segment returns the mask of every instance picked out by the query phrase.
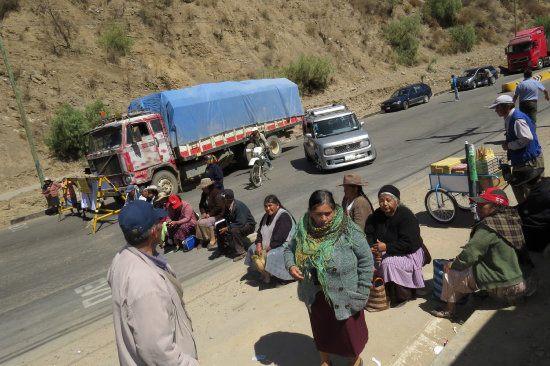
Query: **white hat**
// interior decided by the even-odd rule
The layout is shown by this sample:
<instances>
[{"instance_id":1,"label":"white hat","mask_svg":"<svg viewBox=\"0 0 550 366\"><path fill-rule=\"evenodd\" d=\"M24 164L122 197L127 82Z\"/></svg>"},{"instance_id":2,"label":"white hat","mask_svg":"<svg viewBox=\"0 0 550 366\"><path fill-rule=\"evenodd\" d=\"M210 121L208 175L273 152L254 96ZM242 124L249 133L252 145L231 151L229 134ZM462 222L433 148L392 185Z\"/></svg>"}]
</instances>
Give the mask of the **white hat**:
<instances>
[{"instance_id":1,"label":"white hat","mask_svg":"<svg viewBox=\"0 0 550 366\"><path fill-rule=\"evenodd\" d=\"M151 185L147 187L143 190L154 190L158 192L159 190L157 186L155 185Z\"/></svg>"},{"instance_id":2,"label":"white hat","mask_svg":"<svg viewBox=\"0 0 550 366\"><path fill-rule=\"evenodd\" d=\"M51 181L51 179L47 177L44 177L44 181Z\"/></svg>"},{"instance_id":3,"label":"white hat","mask_svg":"<svg viewBox=\"0 0 550 366\"><path fill-rule=\"evenodd\" d=\"M497 105L502 104L514 104L514 102L512 96L508 95L502 95L498 97L497 98L493 104L488 107L488 108L492 109L496 108Z\"/></svg>"},{"instance_id":4,"label":"white hat","mask_svg":"<svg viewBox=\"0 0 550 366\"><path fill-rule=\"evenodd\" d=\"M259 131L257 127L253 127L251 131L252 132L254 132Z\"/></svg>"}]
</instances>

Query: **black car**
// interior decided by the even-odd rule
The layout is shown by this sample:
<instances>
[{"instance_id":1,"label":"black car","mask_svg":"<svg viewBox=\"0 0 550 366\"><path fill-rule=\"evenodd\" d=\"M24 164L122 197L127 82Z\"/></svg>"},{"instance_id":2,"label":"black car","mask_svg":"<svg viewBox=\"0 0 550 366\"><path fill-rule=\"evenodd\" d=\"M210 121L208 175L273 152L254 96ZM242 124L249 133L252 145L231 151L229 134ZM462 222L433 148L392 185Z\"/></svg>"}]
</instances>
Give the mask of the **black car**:
<instances>
[{"instance_id":1,"label":"black car","mask_svg":"<svg viewBox=\"0 0 550 366\"><path fill-rule=\"evenodd\" d=\"M413 104L426 103L428 102L432 95L431 87L423 83L418 83L398 89L393 93L389 99L380 104L382 112L388 112L392 110L402 109L404 110Z\"/></svg>"},{"instance_id":2,"label":"black car","mask_svg":"<svg viewBox=\"0 0 550 366\"><path fill-rule=\"evenodd\" d=\"M478 67L466 70L457 78L457 85L459 90L474 89L480 86L488 86L494 84L498 77L498 73L494 67L489 65L489 66ZM452 81L451 83L451 89L454 89ZM486 70L490 72L491 76L490 77Z\"/></svg>"}]
</instances>

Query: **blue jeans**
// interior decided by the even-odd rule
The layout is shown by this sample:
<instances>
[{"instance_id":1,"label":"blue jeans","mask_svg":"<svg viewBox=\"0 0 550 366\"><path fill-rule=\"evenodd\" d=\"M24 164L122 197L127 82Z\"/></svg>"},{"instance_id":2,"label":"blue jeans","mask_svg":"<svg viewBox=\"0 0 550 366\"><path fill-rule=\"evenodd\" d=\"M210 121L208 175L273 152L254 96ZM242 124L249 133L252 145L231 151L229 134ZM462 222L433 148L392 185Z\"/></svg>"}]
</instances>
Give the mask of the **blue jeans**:
<instances>
[{"instance_id":1,"label":"blue jeans","mask_svg":"<svg viewBox=\"0 0 550 366\"><path fill-rule=\"evenodd\" d=\"M458 88L456 87L454 87L455 99L456 100L460 100L459 95Z\"/></svg>"}]
</instances>

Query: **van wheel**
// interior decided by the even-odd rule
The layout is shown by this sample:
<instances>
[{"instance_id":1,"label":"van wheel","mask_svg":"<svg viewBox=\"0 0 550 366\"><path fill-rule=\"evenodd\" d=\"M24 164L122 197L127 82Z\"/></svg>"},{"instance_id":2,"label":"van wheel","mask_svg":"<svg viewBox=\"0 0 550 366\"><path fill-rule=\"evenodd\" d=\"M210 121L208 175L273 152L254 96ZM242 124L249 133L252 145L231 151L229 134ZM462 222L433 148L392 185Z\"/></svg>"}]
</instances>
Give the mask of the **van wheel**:
<instances>
[{"instance_id":1,"label":"van wheel","mask_svg":"<svg viewBox=\"0 0 550 366\"><path fill-rule=\"evenodd\" d=\"M270 149L269 154L270 159L275 159L281 155L282 151L282 147L279 139L276 135L272 135L268 137L267 138L267 144Z\"/></svg>"},{"instance_id":2,"label":"van wheel","mask_svg":"<svg viewBox=\"0 0 550 366\"><path fill-rule=\"evenodd\" d=\"M160 192L164 191L167 195L174 195L178 193L179 189L178 183L177 179L175 175L169 171L165 170L161 170L153 175L152 184L158 187Z\"/></svg>"},{"instance_id":3,"label":"van wheel","mask_svg":"<svg viewBox=\"0 0 550 366\"><path fill-rule=\"evenodd\" d=\"M304 149L304 153L305 157L308 162L312 162L313 160L309 155L307 152L305 146Z\"/></svg>"}]
</instances>

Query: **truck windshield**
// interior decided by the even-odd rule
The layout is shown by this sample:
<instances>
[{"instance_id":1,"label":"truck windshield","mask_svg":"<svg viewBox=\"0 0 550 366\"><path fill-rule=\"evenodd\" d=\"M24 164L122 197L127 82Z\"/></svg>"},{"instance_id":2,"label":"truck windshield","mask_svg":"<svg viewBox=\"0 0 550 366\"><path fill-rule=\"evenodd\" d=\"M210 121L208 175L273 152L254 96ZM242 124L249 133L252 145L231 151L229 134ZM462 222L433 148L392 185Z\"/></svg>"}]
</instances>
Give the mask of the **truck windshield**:
<instances>
[{"instance_id":1,"label":"truck windshield","mask_svg":"<svg viewBox=\"0 0 550 366\"><path fill-rule=\"evenodd\" d=\"M508 45L506 48L506 54L514 54L526 52L530 50L531 46L531 42L522 42L524 43L519 43Z\"/></svg>"},{"instance_id":2,"label":"truck windshield","mask_svg":"<svg viewBox=\"0 0 550 366\"><path fill-rule=\"evenodd\" d=\"M110 127L101 129L94 132L90 134L88 152L91 153L108 149L114 148L120 146L122 142L122 131L119 125L116 127Z\"/></svg>"},{"instance_id":3,"label":"truck windshield","mask_svg":"<svg viewBox=\"0 0 550 366\"><path fill-rule=\"evenodd\" d=\"M343 133L360 129L361 127L354 113L343 116L334 118L321 121L315 123L314 126L315 133L317 137L324 137Z\"/></svg>"}]
</instances>

